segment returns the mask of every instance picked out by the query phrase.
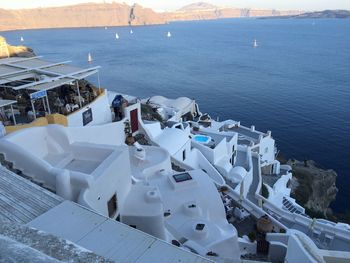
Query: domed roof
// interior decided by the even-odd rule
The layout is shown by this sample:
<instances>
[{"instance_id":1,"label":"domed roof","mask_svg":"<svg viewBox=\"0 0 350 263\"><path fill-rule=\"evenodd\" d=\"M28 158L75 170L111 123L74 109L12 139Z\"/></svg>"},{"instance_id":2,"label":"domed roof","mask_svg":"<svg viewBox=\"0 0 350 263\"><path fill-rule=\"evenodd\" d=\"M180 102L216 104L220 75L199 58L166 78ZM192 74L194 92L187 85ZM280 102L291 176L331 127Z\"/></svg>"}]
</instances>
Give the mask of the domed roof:
<instances>
[{"instance_id":1,"label":"domed roof","mask_svg":"<svg viewBox=\"0 0 350 263\"><path fill-rule=\"evenodd\" d=\"M235 183L240 183L243 178L244 178L247 173L246 169L244 167L240 166L237 166L233 167L228 176L231 181Z\"/></svg>"},{"instance_id":2,"label":"domed roof","mask_svg":"<svg viewBox=\"0 0 350 263\"><path fill-rule=\"evenodd\" d=\"M161 104L162 104L168 99L162 96L154 96L150 98L149 101L150 103Z\"/></svg>"},{"instance_id":3,"label":"domed roof","mask_svg":"<svg viewBox=\"0 0 350 263\"><path fill-rule=\"evenodd\" d=\"M180 97L176 99L169 99L162 96L154 96L149 99L150 104L151 103L156 104L163 106L170 107L178 109L183 109L187 107L192 103L192 100L186 97Z\"/></svg>"},{"instance_id":4,"label":"domed roof","mask_svg":"<svg viewBox=\"0 0 350 263\"><path fill-rule=\"evenodd\" d=\"M246 169L244 167L240 166L235 166L231 171L232 174L241 175L239 176L244 177L247 173Z\"/></svg>"}]
</instances>

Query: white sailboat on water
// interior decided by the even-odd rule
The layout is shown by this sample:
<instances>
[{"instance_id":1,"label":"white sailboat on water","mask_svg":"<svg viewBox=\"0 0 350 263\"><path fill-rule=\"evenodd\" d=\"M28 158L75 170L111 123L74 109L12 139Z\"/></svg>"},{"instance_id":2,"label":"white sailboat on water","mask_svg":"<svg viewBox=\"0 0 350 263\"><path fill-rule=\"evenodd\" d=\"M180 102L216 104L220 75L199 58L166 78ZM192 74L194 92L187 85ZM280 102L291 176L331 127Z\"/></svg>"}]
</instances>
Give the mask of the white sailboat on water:
<instances>
[{"instance_id":1,"label":"white sailboat on water","mask_svg":"<svg viewBox=\"0 0 350 263\"><path fill-rule=\"evenodd\" d=\"M255 38L254 40L253 46L254 48L258 47L257 40Z\"/></svg>"},{"instance_id":2,"label":"white sailboat on water","mask_svg":"<svg viewBox=\"0 0 350 263\"><path fill-rule=\"evenodd\" d=\"M21 35L20 41L23 42L24 42L24 39Z\"/></svg>"},{"instance_id":3,"label":"white sailboat on water","mask_svg":"<svg viewBox=\"0 0 350 263\"><path fill-rule=\"evenodd\" d=\"M133 30L131 28L130 33L131 34L133 34Z\"/></svg>"},{"instance_id":4,"label":"white sailboat on water","mask_svg":"<svg viewBox=\"0 0 350 263\"><path fill-rule=\"evenodd\" d=\"M92 53L88 53L88 61L90 64L93 60L91 54Z\"/></svg>"},{"instance_id":5,"label":"white sailboat on water","mask_svg":"<svg viewBox=\"0 0 350 263\"><path fill-rule=\"evenodd\" d=\"M117 32L115 35L116 40L117 39L119 39L119 36Z\"/></svg>"},{"instance_id":6,"label":"white sailboat on water","mask_svg":"<svg viewBox=\"0 0 350 263\"><path fill-rule=\"evenodd\" d=\"M169 38L172 36L170 32L171 31L168 31L167 36Z\"/></svg>"}]
</instances>

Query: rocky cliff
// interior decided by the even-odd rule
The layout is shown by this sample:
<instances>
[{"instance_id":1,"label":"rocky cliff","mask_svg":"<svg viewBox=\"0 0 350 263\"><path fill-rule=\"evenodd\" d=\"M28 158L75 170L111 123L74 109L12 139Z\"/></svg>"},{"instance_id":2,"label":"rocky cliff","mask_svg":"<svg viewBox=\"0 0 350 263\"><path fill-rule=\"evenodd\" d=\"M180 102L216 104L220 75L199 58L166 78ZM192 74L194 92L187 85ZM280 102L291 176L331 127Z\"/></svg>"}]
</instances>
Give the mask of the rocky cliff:
<instances>
[{"instance_id":1,"label":"rocky cliff","mask_svg":"<svg viewBox=\"0 0 350 263\"><path fill-rule=\"evenodd\" d=\"M145 8L137 4L130 6L124 3L117 3L116 2L99 4L95 3L89 3L76 5L57 7L29 9L11 10L0 9L0 31L24 29L49 28L86 27L140 25L164 24L169 21L186 20L201 20L242 17L275 16L292 15L301 14L297 11L283 11L250 9L228 8L224 8L201 2L186 6L174 12L158 13L149 8Z\"/></svg>"},{"instance_id":2,"label":"rocky cliff","mask_svg":"<svg viewBox=\"0 0 350 263\"><path fill-rule=\"evenodd\" d=\"M24 46L13 46L9 45L4 37L0 36L0 58L15 57L30 57L35 56L35 55L32 49L29 48Z\"/></svg>"},{"instance_id":3,"label":"rocky cliff","mask_svg":"<svg viewBox=\"0 0 350 263\"><path fill-rule=\"evenodd\" d=\"M166 22L165 18L161 15L148 8L144 8L141 6L136 4L132 6L126 4L112 3L97 4L95 3L89 3L83 4L69 6L46 8L27 9L15 10L8 10L0 9L0 31L22 29L49 28L82 27L113 26L139 25L158 24L162 24Z\"/></svg>"},{"instance_id":4,"label":"rocky cliff","mask_svg":"<svg viewBox=\"0 0 350 263\"><path fill-rule=\"evenodd\" d=\"M218 19L225 18L248 17L274 16L279 16L296 15L301 14L301 11L279 11L272 9L258 9L242 8L220 7L210 4L203 2L198 3L190 4L174 12L170 12L165 14L166 19L170 21L185 20L201 20Z\"/></svg>"},{"instance_id":5,"label":"rocky cliff","mask_svg":"<svg viewBox=\"0 0 350 263\"><path fill-rule=\"evenodd\" d=\"M292 167L293 174L292 189L292 194L299 204L306 208L310 216L319 216L326 217L331 213L329 209L330 203L335 200L338 190L335 184L337 175L334 170L326 170L319 167L317 165L314 161L310 160L302 162L294 160L289 160L288 162Z\"/></svg>"}]
</instances>

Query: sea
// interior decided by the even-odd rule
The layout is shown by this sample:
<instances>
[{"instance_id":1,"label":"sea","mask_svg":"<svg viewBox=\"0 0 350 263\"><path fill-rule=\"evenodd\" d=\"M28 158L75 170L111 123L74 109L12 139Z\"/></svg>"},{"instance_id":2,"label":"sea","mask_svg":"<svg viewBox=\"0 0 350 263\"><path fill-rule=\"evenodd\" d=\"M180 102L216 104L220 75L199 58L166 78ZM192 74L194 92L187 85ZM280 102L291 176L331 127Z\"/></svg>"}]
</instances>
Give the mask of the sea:
<instances>
[{"instance_id":1,"label":"sea","mask_svg":"<svg viewBox=\"0 0 350 263\"><path fill-rule=\"evenodd\" d=\"M257 130L266 131L270 129L279 149L286 157L302 160L311 158L325 168L335 170L338 175L336 184L339 189L336 201L330 206L337 212L343 212L350 209L350 192L347 188L350 183L350 20L342 19L225 19L221 20L207 21L176 22L164 25L129 27L50 29L1 32L12 45L24 44L34 49L37 54L54 61L72 61L72 65L78 65L82 67L101 66L100 73L101 86L110 90L143 98L155 95L161 95L171 98L183 96L194 98L199 104L201 111L209 113L212 118L240 120L243 125L255 125ZM90 52L93 59L92 65L86 61ZM254 48L253 43L256 38L258 47ZM167 37L167 32L171 32L172 37ZM24 42L20 42L20 37L24 37ZM115 37L118 32L119 40ZM92 81L97 82L96 76Z\"/></svg>"}]
</instances>

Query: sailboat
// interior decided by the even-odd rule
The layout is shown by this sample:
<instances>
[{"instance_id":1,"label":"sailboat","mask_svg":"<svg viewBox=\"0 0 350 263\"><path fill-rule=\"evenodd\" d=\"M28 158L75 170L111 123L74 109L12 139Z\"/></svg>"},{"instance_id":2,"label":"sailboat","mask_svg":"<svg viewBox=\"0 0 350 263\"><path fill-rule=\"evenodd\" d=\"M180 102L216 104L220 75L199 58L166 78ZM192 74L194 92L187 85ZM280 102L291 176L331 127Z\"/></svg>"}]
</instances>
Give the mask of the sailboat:
<instances>
[{"instance_id":1,"label":"sailboat","mask_svg":"<svg viewBox=\"0 0 350 263\"><path fill-rule=\"evenodd\" d=\"M257 40L255 38L253 45L254 48L258 47Z\"/></svg>"},{"instance_id":2,"label":"sailboat","mask_svg":"<svg viewBox=\"0 0 350 263\"><path fill-rule=\"evenodd\" d=\"M24 42L24 39L21 35L20 41L23 42Z\"/></svg>"},{"instance_id":3,"label":"sailboat","mask_svg":"<svg viewBox=\"0 0 350 263\"><path fill-rule=\"evenodd\" d=\"M92 53L88 53L88 61L90 64L93 60L91 54Z\"/></svg>"},{"instance_id":4,"label":"sailboat","mask_svg":"<svg viewBox=\"0 0 350 263\"><path fill-rule=\"evenodd\" d=\"M130 33L131 34L133 34L133 30L131 28Z\"/></svg>"},{"instance_id":5,"label":"sailboat","mask_svg":"<svg viewBox=\"0 0 350 263\"><path fill-rule=\"evenodd\" d=\"M117 39L119 39L119 36L117 32L115 35L116 40Z\"/></svg>"},{"instance_id":6,"label":"sailboat","mask_svg":"<svg viewBox=\"0 0 350 263\"><path fill-rule=\"evenodd\" d=\"M106 25L104 29L107 30L108 28L107 29Z\"/></svg>"},{"instance_id":7,"label":"sailboat","mask_svg":"<svg viewBox=\"0 0 350 263\"><path fill-rule=\"evenodd\" d=\"M172 36L170 32L171 31L168 31L167 36L169 38Z\"/></svg>"}]
</instances>

